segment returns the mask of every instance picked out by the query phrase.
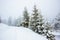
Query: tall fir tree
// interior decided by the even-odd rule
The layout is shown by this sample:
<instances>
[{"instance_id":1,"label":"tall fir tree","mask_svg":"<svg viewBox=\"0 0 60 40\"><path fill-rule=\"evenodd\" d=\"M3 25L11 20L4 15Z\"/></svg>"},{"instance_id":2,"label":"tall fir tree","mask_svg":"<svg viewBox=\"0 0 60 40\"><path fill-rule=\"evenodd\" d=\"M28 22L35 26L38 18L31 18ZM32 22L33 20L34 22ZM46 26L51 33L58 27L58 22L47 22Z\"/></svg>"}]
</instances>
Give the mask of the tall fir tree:
<instances>
[{"instance_id":1,"label":"tall fir tree","mask_svg":"<svg viewBox=\"0 0 60 40\"><path fill-rule=\"evenodd\" d=\"M42 14L41 16L41 12L40 11L39 20L38 31L39 34L44 34L43 29L44 31L44 20Z\"/></svg>"},{"instance_id":2,"label":"tall fir tree","mask_svg":"<svg viewBox=\"0 0 60 40\"><path fill-rule=\"evenodd\" d=\"M50 31L51 26L48 22L45 24L44 33L45 35L48 40L55 40L55 35L53 35L51 29Z\"/></svg>"},{"instance_id":3,"label":"tall fir tree","mask_svg":"<svg viewBox=\"0 0 60 40\"><path fill-rule=\"evenodd\" d=\"M39 17L38 8L37 10L36 5L34 5L34 8L33 13L31 19L30 25L32 30L36 32L38 31L38 27L37 27L39 24Z\"/></svg>"},{"instance_id":4,"label":"tall fir tree","mask_svg":"<svg viewBox=\"0 0 60 40\"><path fill-rule=\"evenodd\" d=\"M42 14L41 16L41 11L39 14L38 12L38 8L37 10L36 6L35 4L33 12L30 23L31 29L35 32L36 32L41 35L45 35L46 36L48 40L55 40L54 36L55 37L51 32L50 29L50 24L46 23L46 26L43 18Z\"/></svg>"},{"instance_id":5,"label":"tall fir tree","mask_svg":"<svg viewBox=\"0 0 60 40\"><path fill-rule=\"evenodd\" d=\"M29 24L29 16L26 6L24 9L23 17L23 21L21 25L27 28L28 28Z\"/></svg>"}]
</instances>

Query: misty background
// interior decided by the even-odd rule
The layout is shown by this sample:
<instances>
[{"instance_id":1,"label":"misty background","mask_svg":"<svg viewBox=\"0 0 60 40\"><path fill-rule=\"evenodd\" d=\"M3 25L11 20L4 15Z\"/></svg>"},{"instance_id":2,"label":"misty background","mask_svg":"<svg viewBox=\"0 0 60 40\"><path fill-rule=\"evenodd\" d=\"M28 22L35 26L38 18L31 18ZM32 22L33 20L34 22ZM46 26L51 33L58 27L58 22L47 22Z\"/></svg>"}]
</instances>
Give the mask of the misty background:
<instances>
[{"instance_id":1,"label":"misty background","mask_svg":"<svg viewBox=\"0 0 60 40\"><path fill-rule=\"evenodd\" d=\"M41 12L44 16L45 18L50 19L50 18L53 19L59 12L60 14L60 7L59 3L60 5L60 0L0 0L0 14L2 17L6 19L8 16L13 16L11 17L15 18L19 16L22 16L22 13L24 9L24 7L27 7L28 10L31 15L31 12L33 8L33 7L36 3L37 8L42 10L38 10L41 11Z\"/></svg>"},{"instance_id":2,"label":"misty background","mask_svg":"<svg viewBox=\"0 0 60 40\"><path fill-rule=\"evenodd\" d=\"M52 21L55 19L56 15L58 15L59 12L60 14L60 7L59 3L60 5L60 0L0 0L0 14L2 22L5 23L7 22L8 23L9 18L13 21L11 22L14 22L16 18L18 20L19 17L21 21L22 19L24 8L25 6L27 9L29 14L31 15L32 14L33 6L36 5L39 10L40 13L41 11L41 13L46 20L54 22ZM13 24L15 23L12 23L12 25Z\"/></svg>"}]
</instances>

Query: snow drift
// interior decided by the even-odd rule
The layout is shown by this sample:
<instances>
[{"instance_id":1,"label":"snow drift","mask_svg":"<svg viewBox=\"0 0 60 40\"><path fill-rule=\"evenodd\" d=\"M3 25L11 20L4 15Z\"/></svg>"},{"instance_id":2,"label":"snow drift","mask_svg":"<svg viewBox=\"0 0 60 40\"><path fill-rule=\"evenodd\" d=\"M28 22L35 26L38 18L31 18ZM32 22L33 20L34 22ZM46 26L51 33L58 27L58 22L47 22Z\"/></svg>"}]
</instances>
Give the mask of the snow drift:
<instances>
[{"instance_id":1,"label":"snow drift","mask_svg":"<svg viewBox=\"0 0 60 40\"><path fill-rule=\"evenodd\" d=\"M16 27L8 26L4 24L0 24L0 40L48 40L43 36L39 35L35 33L29 29L22 27ZM2 31L2 32L1 33L1 31Z\"/></svg>"}]
</instances>

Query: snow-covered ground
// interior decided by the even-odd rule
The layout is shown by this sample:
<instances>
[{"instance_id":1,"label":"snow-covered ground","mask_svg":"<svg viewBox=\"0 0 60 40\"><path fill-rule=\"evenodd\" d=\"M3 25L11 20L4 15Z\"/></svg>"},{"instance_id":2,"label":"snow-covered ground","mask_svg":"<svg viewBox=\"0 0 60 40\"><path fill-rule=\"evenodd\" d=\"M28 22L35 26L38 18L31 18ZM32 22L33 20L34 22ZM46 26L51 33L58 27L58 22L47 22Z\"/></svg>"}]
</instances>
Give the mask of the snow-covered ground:
<instances>
[{"instance_id":1,"label":"snow-covered ground","mask_svg":"<svg viewBox=\"0 0 60 40\"><path fill-rule=\"evenodd\" d=\"M0 40L47 40L46 37L40 35L36 33L29 29L22 27L16 27L10 26L0 23ZM58 40L60 40L60 32L58 32L54 31L53 34L55 35L55 39Z\"/></svg>"},{"instance_id":2,"label":"snow-covered ground","mask_svg":"<svg viewBox=\"0 0 60 40\"><path fill-rule=\"evenodd\" d=\"M58 40L60 40L60 32L56 31L54 31L53 34L55 35L55 39Z\"/></svg>"},{"instance_id":3,"label":"snow-covered ground","mask_svg":"<svg viewBox=\"0 0 60 40\"><path fill-rule=\"evenodd\" d=\"M47 40L45 37L33 32L32 30L22 27L16 27L8 26L4 24L1 23L0 26L0 40Z\"/></svg>"}]
</instances>

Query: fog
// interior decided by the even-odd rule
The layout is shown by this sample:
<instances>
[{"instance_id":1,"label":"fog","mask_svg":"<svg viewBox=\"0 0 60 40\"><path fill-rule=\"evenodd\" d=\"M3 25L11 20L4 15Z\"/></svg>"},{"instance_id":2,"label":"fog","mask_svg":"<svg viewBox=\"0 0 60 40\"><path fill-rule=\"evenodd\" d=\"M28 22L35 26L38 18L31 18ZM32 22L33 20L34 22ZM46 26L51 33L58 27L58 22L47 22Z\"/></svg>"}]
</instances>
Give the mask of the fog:
<instances>
[{"instance_id":1,"label":"fog","mask_svg":"<svg viewBox=\"0 0 60 40\"><path fill-rule=\"evenodd\" d=\"M56 17L55 16L60 12L60 7L59 3L60 5L60 0L0 0L0 16L3 16L1 17L6 19L8 16L12 16L14 18L18 18L16 17L22 16L24 9L24 7L27 7L29 14L31 14L33 9L33 6L36 5L39 10L40 12L41 10L41 13L44 17L48 19L52 19Z\"/></svg>"}]
</instances>

